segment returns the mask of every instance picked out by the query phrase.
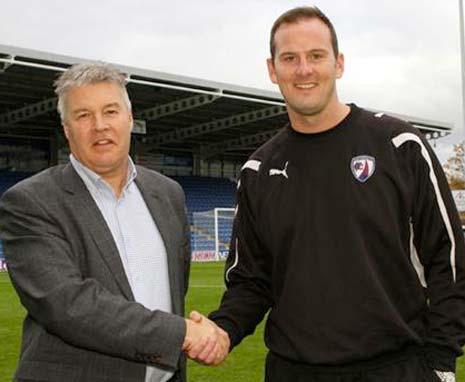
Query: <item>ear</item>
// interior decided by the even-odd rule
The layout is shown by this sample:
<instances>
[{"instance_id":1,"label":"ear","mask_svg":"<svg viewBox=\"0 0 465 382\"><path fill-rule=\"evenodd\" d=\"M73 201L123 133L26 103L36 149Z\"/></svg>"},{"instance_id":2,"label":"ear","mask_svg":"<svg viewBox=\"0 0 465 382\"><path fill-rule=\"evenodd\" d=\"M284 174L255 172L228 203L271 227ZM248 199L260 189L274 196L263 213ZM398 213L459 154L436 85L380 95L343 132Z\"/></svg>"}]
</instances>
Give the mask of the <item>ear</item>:
<instances>
[{"instance_id":1,"label":"ear","mask_svg":"<svg viewBox=\"0 0 465 382\"><path fill-rule=\"evenodd\" d=\"M130 129L131 133L134 127L134 120L132 112L132 110L129 111L129 117Z\"/></svg>"},{"instance_id":2,"label":"ear","mask_svg":"<svg viewBox=\"0 0 465 382\"><path fill-rule=\"evenodd\" d=\"M345 62L344 55L341 53L339 53L337 58L336 61L336 78L341 78L344 72L344 68Z\"/></svg>"},{"instance_id":3,"label":"ear","mask_svg":"<svg viewBox=\"0 0 465 382\"><path fill-rule=\"evenodd\" d=\"M269 77L272 83L277 84L278 82L275 69L273 58L268 58L267 61L267 65Z\"/></svg>"},{"instance_id":4,"label":"ear","mask_svg":"<svg viewBox=\"0 0 465 382\"><path fill-rule=\"evenodd\" d=\"M67 122L62 121L62 125L65 136L68 141L69 139L69 128L67 124L65 123Z\"/></svg>"}]
</instances>

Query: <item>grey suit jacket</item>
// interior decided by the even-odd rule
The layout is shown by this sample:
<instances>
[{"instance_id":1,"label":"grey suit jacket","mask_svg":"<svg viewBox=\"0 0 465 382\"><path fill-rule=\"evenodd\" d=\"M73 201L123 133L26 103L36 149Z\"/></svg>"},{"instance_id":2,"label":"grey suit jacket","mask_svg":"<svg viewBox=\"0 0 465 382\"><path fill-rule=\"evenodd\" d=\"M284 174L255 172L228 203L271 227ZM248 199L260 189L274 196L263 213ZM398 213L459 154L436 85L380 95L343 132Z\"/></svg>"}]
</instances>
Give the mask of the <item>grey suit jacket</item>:
<instances>
[{"instance_id":1,"label":"grey suit jacket","mask_svg":"<svg viewBox=\"0 0 465 382\"><path fill-rule=\"evenodd\" d=\"M150 311L135 301L114 241L110 231L96 204L72 166L68 164L51 168L19 183L5 193L0 202L0 233L11 278L27 314L24 324L20 359L15 378L21 380L99 382L108 381L143 382L147 364L177 371L172 381L185 381L185 361L181 349L185 333L184 310L184 298L187 288L190 260L189 233L185 212L183 191L177 183L156 172L139 167L136 182L163 238L167 253L173 314L157 311Z\"/></svg>"}]
</instances>

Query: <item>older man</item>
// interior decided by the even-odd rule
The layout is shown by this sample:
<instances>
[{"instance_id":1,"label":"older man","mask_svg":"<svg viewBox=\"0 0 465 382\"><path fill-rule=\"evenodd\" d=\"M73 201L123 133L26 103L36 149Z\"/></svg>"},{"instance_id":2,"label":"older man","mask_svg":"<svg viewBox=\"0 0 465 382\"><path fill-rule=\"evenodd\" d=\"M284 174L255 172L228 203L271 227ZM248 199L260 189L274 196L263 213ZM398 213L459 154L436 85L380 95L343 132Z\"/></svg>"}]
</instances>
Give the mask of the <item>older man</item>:
<instances>
[{"instance_id":1,"label":"older man","mask_svg":"<svg viewBox=\"0 0 465 382\"><path fill-rule=\"evenodd\" d=\"M11 279L27 312L23 328L23 337L20 360L15 377L16 381L83 381L160 382L185 380L185 360L181 353L196 344L210 354L204 361L216 362L222 342L217 339L221 332L206 321L195 323L182 317L190 264L189 231L186 221L183 192L178 184L156 172L134 165L128 154L133 121L124 76L107 64L79 64L70 68L57 80L58 108L71 152L69 164L53 167L17 184L3 195L0 205L0 229Z\"/></svg>"}]
</instances>

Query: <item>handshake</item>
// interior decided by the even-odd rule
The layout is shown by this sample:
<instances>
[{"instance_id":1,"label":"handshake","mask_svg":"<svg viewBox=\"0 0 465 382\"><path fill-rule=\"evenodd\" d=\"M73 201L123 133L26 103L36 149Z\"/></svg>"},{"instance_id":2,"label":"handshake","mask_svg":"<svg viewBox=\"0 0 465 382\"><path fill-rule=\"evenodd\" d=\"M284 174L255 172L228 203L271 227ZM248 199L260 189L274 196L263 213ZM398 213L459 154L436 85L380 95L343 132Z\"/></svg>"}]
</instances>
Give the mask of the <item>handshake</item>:
<instances>
[{"instance_id":1,"label":"handshake","mask_svg":"<svg viewBox=\"0 0 465 382\"><path fill-rule=\"evenodd\" d=\"M229 353L230 341L228 334L209 319L196 311L192 311L188 319L186 319L186 333L182 349L190 359L206 365L218 365L223 362Z\"/></svg>"}]
</instances>

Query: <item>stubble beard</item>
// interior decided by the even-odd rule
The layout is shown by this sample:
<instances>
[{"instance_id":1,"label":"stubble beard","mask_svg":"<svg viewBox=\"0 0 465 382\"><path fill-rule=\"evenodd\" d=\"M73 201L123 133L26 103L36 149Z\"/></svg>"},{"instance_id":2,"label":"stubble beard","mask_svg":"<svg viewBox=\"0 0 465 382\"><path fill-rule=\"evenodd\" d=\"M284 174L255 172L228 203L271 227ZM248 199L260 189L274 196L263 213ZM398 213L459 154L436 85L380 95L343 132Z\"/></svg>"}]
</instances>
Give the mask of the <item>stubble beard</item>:
<instances>
[{"instance_id":1,"label":"stubble beard","mask_svg":"<svg viewBox=\"0 0 465 382\"><path fill-rule=\"evenodd\" d=\"M305 118L312 117L319 115L327 108L331 101L335 93L335 86L333 85L327 94L319 99L318 100L304 99L303 102L294 102L287 97L284 97L287 106L288 112L290 111L297 117Z\"/></svg>"}]
</instances>

